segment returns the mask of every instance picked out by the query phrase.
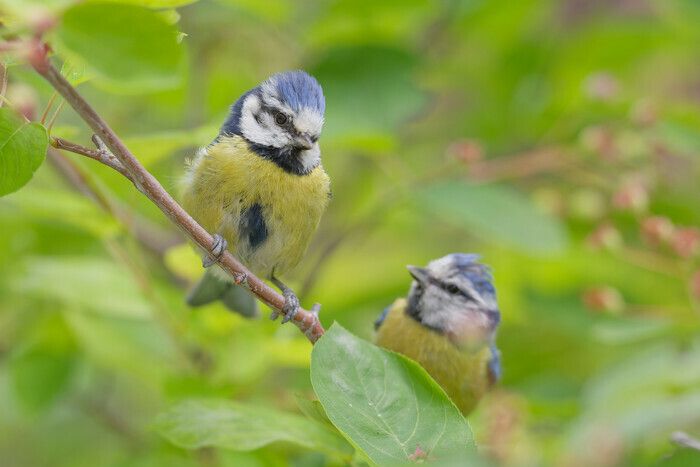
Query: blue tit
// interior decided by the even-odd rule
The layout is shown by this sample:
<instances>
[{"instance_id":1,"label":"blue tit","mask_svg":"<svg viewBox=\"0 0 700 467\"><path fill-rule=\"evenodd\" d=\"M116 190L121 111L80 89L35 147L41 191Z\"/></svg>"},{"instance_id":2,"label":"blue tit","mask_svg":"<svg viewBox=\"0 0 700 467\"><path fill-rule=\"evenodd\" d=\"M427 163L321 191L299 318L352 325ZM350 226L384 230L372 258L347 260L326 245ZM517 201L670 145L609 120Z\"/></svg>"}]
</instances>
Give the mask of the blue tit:
<instances>
[{"instance_id":1,"label":"blue tit","mask_svg":"<svg viewBox=\"0 0 700 467\"><path fill-rule=\"evenodd\" d=\"M501 377L500 354L495 344L496 329L501 321L491 274L487 267L479 263L477 255L454 253L430 262L426 268L408 266L408 270L414 278L407 299L400 298L384 311L375 324L377 345L400 353L419 363L447 393L464 415L470 413L483 395Z\"/></svg>"},{"instance_id":2,"label":"blue tit","mask_svg":"<svg viewBox=\"0 0 700 467\"><path fill-rule=\"evenodd\" d=\"M188 164L182 186L181 197L184 208L207 230L214 233L213 259L205 254L203 263L207 268L227 249L255 274L272 281L281 289L285 298L285 321L291 319L299 306L297 296L278 279L301 261L330 199L330 179L321 164L321 155L318 142L324 122L325 100L321 87L315 79L303 71L290 71L273 75L256 87L243 94L234 104L216 139L209 145L201 149ZM194 307L220 299L229 308L246 316L258 314L255 300L247 290L234 285L219 267L208 268L203 278L188 296L188 303Z\"/></svg>"}]
</instances>

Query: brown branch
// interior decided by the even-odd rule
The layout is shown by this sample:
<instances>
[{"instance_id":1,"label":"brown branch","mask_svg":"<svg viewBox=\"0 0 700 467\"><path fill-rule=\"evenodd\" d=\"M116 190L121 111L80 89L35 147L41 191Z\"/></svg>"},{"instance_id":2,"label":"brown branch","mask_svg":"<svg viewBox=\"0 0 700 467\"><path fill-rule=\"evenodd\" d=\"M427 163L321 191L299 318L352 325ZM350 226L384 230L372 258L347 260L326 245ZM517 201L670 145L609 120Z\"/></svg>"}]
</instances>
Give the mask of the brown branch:
<instances>
[{"instance_id":1,"label":"brown branch","mask_svg":"<svg viewBox=\"0 0 700 467\"><path fill-rule=\"evenodd\" d=\"M145 169L108 125L76 90L49 61L45 52L39 60L36 56L30 62L37 72L45 78L63 97L83 120L105 144L121 165L119 170L116 165L107 163L107 156L101 151L86 153L82 152L78 153L102 162L118 171L127 178L144 194L174 223L194 242L204 251L211 253L214 241L212 236L200 225L173 199L152 174ZM234 279L235 283L246 287L262 301L283 314L284 297L276 292L263 281L254 275L233 256L230 252L226 251L216 262ZM292 320L313 344L325 332L316 315L300 308ZM43 45L37 44L37 50L47 50Z\"/></svg>"},{"instance_id":2,"label":"brown branch","mask_svg":"<svg viewBox=\"0 0 700 467\"><path fill-rule=\"evenodd\" d=\"M670 439L674 443L683 447L700 451L700 440L693 437L682 431L677 431L671 434Z\"/></svg>"},{"instance_id":3,"label":"brown branch","mask_svg":"<svg viewBox=\"0 0 700 467\"><path fill-rule=\"evenodd\" d=\"M55 148L71 152L88 157L110 167L118 172L128 179L132 181L132 176L125 168L118 159L115 158L111 153L100 150L94 150L72 142L54 136L51 140L51 145Z\"/></svg>"},{"instance_id":4,"label":"brown branch","mask_svg":"<svg viewBox=\"0 0 700 467\"><path fill-rule=\"evenodd\" d=\"M570 165L570 159L563 151L556 148L543 148L514 155L475 162L469 165L469 175L471 179L480 182L492 182L513 179L519 179L540 173L554 171Z\"/></svg>"}]
</instances>

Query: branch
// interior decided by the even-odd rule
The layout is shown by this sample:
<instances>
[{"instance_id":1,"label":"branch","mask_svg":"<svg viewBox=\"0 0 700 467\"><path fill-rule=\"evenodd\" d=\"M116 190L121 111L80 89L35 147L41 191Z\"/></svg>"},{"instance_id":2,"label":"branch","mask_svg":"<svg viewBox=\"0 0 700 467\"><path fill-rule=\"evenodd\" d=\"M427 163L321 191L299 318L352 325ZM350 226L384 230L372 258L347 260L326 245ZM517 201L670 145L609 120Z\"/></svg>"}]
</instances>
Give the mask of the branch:
<instances>
[{"instance_id":1,"label":"branch","mask_svg":"<svg viewBox=\"0 0 700 467\"><path fill-rule=\"evenodd\" d=\"M78 152L76 147L70 146L78 153L99 161L117 170L127 178L144 194L174 223L195 243L203 250L212 254L213 237L200 225L173 199L152 174L147 171L108 125L89 104L49 61L44 51L40 59L36 58L30 61L35 70L48 81L104 143L121 166L108 162L107 156L101 151L90 151ZM221 268L231 276L236 284L246 287L263 302L283 314L284 298L259 278L254 275L233 256L230 252L226 251L217 261ZM313 344L325 332L316 315L300 308L292 320ZM36 49L45 51L45 47L38 45Z\"/></svg>"},{"instance_id":2,"label":"branch","mask_svg":"<svg viewBox=\"0 0 700 467\"><path fill-rule=\"evenodd\" d=\"M109 151L99 150L94 150L72 142L54 136L51 140L51 145L55 148L71 152L91 158L108 166L115 170L133 182L131 175L116 157L113 156Z\"/></svg>"},{"instance_id":3,"label":"branch","mask_svg":"<svg viewBox=\"0 0 700 467\"><path fill-rule=\"evenodd\" d=\"M692 437L686 433L682 431L677 431L671 434L670 439L673 443L683 447L700 451L700 440Z\"/></svg>"}]
</instances>

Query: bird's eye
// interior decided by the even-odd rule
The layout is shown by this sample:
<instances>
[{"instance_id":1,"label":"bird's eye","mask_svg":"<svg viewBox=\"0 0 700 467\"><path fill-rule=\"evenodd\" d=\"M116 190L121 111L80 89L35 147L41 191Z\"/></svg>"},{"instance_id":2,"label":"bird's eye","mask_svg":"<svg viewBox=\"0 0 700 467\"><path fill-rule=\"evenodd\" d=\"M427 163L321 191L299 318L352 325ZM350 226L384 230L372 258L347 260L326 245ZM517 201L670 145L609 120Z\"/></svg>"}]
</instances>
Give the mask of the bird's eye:
<instances>
[{"instance_id":1,"label":"bird's eye","mask_svg":"<svg viewBox=\"0 0 700 467\"><path fill-rule=\"evenodd\" d=\"M451 284L447 284L446 286L446 290L451 294L460 294L461 292L461 290L455 285Z\"/></svg>"},{"instance_id":2,"label":"bird's eye","mask_svg":"<svg viewBox=\"0 0 700 467\"><path fill-rule=\"evenodd\" d=\"M279 125L283 125L287 123L288 121L288 116L281 112L276 112L274 118L275 118L275 122Z\"/></svg>"}]
</instances>

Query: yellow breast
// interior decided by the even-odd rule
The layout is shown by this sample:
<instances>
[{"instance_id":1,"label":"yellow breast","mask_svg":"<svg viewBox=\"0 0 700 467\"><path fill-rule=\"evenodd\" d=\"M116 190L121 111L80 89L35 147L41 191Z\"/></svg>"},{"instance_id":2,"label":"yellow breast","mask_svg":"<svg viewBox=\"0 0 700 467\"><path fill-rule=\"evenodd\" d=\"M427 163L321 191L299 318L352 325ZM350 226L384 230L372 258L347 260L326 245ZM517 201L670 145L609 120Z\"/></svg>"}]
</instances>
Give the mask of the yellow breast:
<instances>
[{"instance_id":1,"label":"yellow breast","mask_svg":"<svg viewBox=\"0 0 700 467\"><path fill-rule=\"evenodd\" d=\"M277 276L294 267L301 259L327 205L329 198L330 180L320 165L307 175L298 175L286 172L273 162L263 158L251 151L245 141L237 136L225 138L204 150L192 163L184 183L182 200L184 206L208 231L221 233L229 244L229 249L241 259L254 273L269 277L273 270ZM242 212L257 203L262 207L267 233L266 240L254 249L246 247L247 242L241 241L239 227Z\"/></svg>"},{"instance_id":2,"label":"yellow breast","mask_svg":"<svg viewBox=\"0 0 700 467\"><path fill-rule=\"evenodd\" d=\"M406 300L402 298L395 301L377 332L375 340L379 346L401 353L419 363L445 391L465 415L472 411L489 386L488 373L488 363L491 357L491 352L487 347L473 354L459 349L446 337L425 327L405 313Z\"/></svg>"}]
</instances>

